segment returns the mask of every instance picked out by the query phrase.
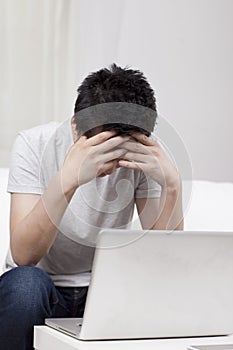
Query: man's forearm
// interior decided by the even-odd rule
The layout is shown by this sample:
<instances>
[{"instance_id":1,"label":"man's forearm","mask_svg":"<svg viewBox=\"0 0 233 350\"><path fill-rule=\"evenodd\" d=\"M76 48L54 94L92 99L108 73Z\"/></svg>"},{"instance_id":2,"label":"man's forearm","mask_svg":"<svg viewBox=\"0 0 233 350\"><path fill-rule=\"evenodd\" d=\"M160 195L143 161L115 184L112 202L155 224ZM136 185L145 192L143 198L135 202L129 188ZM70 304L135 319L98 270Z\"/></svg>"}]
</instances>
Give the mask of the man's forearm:
<instances>
[{"instance_id":1,"label":"man's forearm","mask_svg":"<svg viewBox=\"0 0 233 350\"><path fill-rule=\"evenodd\" d=\"M43 194L29 214L11 231L11 250L14 261L19 265L36 265L40 260L50 249L57 235L57 228L72 197L75 191L74 189L64 193L61 182L61 174L60 172L55 175L44 194Z\"/></svg>"},{"instance_id":2,"label":"man's forearm","mask_svg":"<svg viewBox=\"0 0 233 350\"><path fill-rule=\"evenodd\" d=\"M161 198L160 202L159 215L152 229L159 230L183 230L183 220L182 197L182 187L181 182L177 186L165 188L162 188Z\"/></svg>"}]
</instances>

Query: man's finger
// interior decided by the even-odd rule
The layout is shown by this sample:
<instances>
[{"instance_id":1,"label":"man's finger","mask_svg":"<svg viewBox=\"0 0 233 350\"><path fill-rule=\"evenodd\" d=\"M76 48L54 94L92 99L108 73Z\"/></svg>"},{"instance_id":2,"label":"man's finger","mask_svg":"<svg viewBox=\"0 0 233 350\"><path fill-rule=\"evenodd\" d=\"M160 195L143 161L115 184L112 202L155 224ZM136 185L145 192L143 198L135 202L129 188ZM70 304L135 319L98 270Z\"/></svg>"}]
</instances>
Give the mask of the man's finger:
<instances>
[{"instance_id":1,"label":"man's finger","mask_svg":"<svg viewBox=\"0 0 233 350\"><path fill-rule=\"evenodd\" d=\"M120 167L122 167L135 170L143 170L143 165L145 164L138 162L132 162L124 160L119 160L118 164L119 164Z\"/></svg>"},{"instance_id":2,"label":"man's finger","mask_svg":"<svg viewBox=\"0 0 233 350\"><path fill-rule=\"evenodd\" d=\"M159 145L156 141L151 139L145 135L144 134L135 132L136 133L132 133L132 135L131 135L134 139L138 141L144 145L148 146L152 146Z\"/></svg>"},{"instance_id":3,"label":"man's finger","mask_svg":"<svg viewBox=\"0 0 233 350\"><path fill-rule=\"evenodd\" d=\"M143 144L139 142L133 140L129 140L122 144L121 147L122 148L129 151L142 154L149 154L150 152L148 148Z\"/></svg>"},{"instance_id":4,"label":"man's finger","mask_svg":"<svg viewBox=\"0 0 233 350\"><path fill-rule=\"evenodd\" d=\"M116 161L110 161L102 165L101 169L99 169L99 172L98 177L102 177L103 176L108 175L114 172L118 166L118 162Z\"/></svg>"},{"instance_id":5,"label":"man's finger","mask_svg":"<svg viewBox=\"0 0 233 350\"><path fill-rule=\"evenodd\" d=\"M115 136L118 133L114 130L110 130L112 131L105 131L98 134L89 138L86 142L90 145L93 146L98 145Z\"/></svg>"},{"instance_id":6,"label":"man's finger","mask_svg":"<svg viewBox=\"0 0 233 350\"><path fill-rule=\"evenodd\" d=\"M127 151L123 149L116 149L110 152L104 153L99 156L99 158L103 163L107 163L107 162L121 158L123 158Z\"/></svg>"},{"instance_id":7,"label":"man's finger","mask_svg":"<svg viewBox=\"0 0 233 350\"><path fill-rule=\"evenodd\" d=\"M109 139L108 139L100 144L99 144L95 146L95 150L99 153L104 153L110 150L115 148L124 143L130 139L130 136L116 136Z\"/></svg>"},{"instance_id":8,"label":"man's finger","mask_svg":"<svg viewBox=\"0 0 233 350\"><path fill-rule=\"evenodd\" d=\"M129 161L134 162L146 163L147 161L147 156L144 154L132 152L127 152L127 153L123 155L121 160L125 160Z\"/></svg>"}]
</instances>

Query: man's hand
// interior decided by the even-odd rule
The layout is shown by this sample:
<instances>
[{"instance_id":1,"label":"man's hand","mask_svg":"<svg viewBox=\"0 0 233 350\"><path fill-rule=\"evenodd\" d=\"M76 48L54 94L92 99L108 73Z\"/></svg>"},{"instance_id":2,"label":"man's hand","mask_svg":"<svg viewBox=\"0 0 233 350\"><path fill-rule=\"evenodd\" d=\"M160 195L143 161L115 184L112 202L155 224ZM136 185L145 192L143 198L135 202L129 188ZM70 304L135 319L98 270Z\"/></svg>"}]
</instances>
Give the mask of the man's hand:
<instances>
[{"instance_id":1,"label":"man's hand","mask_svg":"<svg viewBox=\"0 0 233 350\"><path fill-rule=\"evenodd\" d=\"M162 189L159 205L159 209L155 209L157 204L156 199L138 198L136 200L139 215L141 220L142 226L144 229L167 230L183 230L182 190L181 180L178 171L161 147L157 142L150 139L145 135L138 133L131 134L133 138L120 146L128 151L119 162L119 166L142 171L161 185Z\"/></svg>"},{"instance_id":2,"label":"man's hand","mask_svg":"<svg viewBox=\"0 0 233 350\"><path fill-rule=\"evenodd\" d=\"M157 182L163 187L170 188L176 187L179 183L179 176L178 171L159 144L159 143L155 141L150 139L143 134L139 133L135 133L131 136L134 137L120 146L127 151L122 160L119 160L119 166L137 170L141 170L152 178Z\"/></svg>"},{"instance_id":3,"label":"man's hand","mask_svg":"<svg viewBox=\"0 0 233 350\"><path fill-rule=\"evenodd\" d=\"M63 166L61 170L61 174L64 193L71 191L99 176L103 176L106 174L110 174L115 171L118 166L118 159L122 157L126 152L126 150L121 148L121 144L129 140L129 136L116 136L116 131L105 131L94 136L88 139L86 136L81 136L77 142L71 147L67 155Z\"/></svg>"}]
</instances>

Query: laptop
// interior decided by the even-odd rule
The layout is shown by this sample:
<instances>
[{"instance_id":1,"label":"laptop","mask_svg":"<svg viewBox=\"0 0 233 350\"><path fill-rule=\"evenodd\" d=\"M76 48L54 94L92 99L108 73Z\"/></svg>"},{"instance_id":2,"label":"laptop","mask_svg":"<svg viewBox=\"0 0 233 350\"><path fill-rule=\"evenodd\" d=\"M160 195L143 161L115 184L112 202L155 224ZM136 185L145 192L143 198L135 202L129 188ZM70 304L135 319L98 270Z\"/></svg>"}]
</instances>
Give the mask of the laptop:
<instances>
[{"instance_id":1,"label":"laptop","mask_svg":"<svg viewBox=\"0 0 233 350\"><path fill-rule=\"evenodd\" d=\"M87 297L83 319L45 319L47 325L81 340L100 340L133 339L214 336L227 335L233 333L233 232L153 231L104 229L99 235L93 264L92 275Z\"/></svg>"}]
</instances>

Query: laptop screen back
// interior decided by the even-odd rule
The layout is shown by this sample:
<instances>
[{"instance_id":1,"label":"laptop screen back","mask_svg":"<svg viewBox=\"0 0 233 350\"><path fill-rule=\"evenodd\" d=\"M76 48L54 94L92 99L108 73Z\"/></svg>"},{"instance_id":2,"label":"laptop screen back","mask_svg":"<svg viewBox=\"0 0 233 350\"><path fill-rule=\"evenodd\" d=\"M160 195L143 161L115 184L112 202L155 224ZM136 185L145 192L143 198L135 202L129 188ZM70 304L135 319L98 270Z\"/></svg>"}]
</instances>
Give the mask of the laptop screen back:
<instances>
[{"instance_id":1,"label":"laptop screen back","mask_svg":"<svg viewBox=\"0 0 233 350\"><path fill-rule=\"evenodd\" d=\"M233 330L233 233L225 232L175 232L157 231L103 230L100 235L96 250L91 279L80 337L82 339L122 339L200 336L231 334Z\"/></svg>"}]
</instances>

